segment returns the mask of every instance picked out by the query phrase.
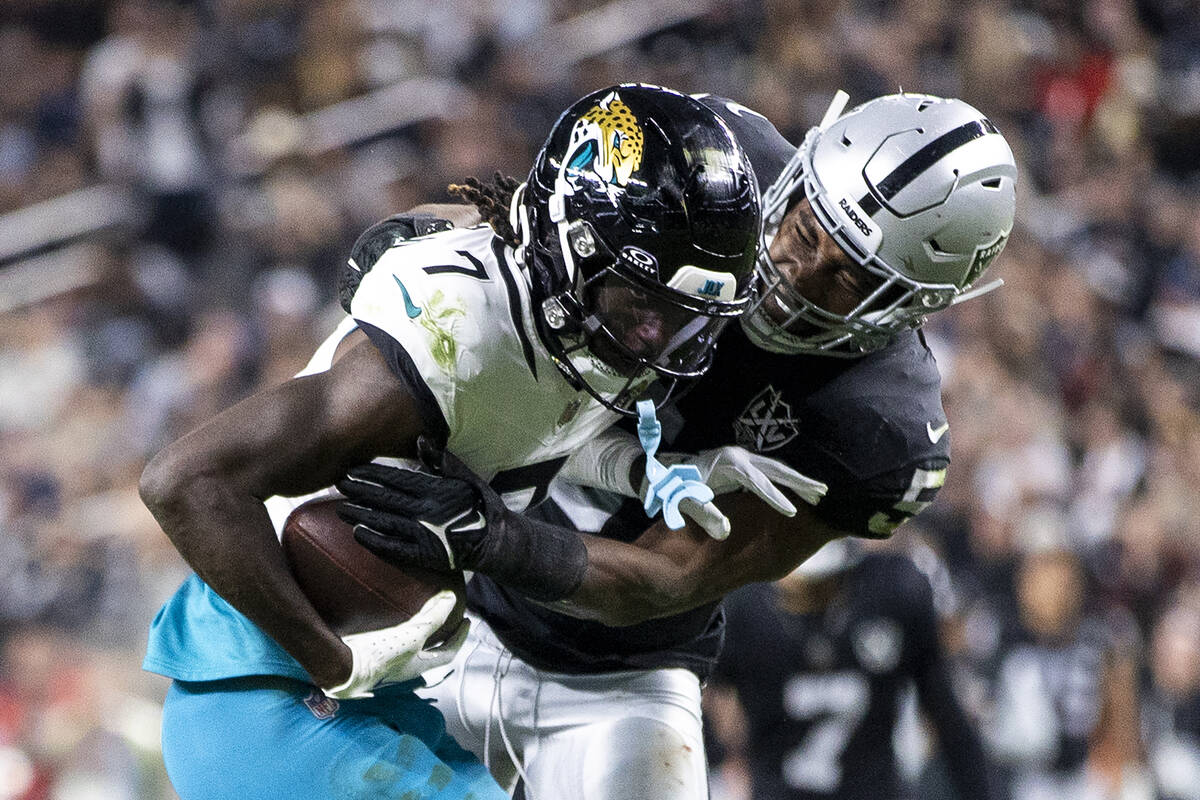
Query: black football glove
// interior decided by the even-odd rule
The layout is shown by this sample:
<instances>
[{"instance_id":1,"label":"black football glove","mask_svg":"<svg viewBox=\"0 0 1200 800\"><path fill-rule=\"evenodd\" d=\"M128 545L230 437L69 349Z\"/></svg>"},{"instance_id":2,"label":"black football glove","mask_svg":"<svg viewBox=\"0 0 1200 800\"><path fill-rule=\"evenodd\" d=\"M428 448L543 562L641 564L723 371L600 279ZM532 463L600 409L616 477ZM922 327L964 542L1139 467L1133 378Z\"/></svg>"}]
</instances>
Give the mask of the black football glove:
<instances>
[{"instance_id":1,"label":"black football glove","mask_svg":"<svg viewBox=\"0 0 1200 800\"><path fill-rule=\"evenodd\" d=\"M353 526L356 540L390 562L443 571L478 570L477 553L486 537L487 527L480 487L486 489L474 474L463 468L469 481L455 476L369 463L353 467L337 487L347 498L337 508L337 516ZM430 469L441 470L441 461L424 438L420 440L423 460Z\"/></svg>"},{"instance_id":2,"label":"black football glove","mask_svg":"<svg viewBox=\"0 0 1200 800\"><path fill-rule=\"evenodd\" d=\"M583 540L577 532L530 519L509 510L495 491L453 455L437 448L423 436L418 442L418 452L429 473L371 463L354 467L336 486L347 498L337 507L338 516L353 526L356 541L391 563L440 570L467 570L480 572L540 600L557 600L571 595L581 582L588 561Z\"/></svg>"}]
</instances>

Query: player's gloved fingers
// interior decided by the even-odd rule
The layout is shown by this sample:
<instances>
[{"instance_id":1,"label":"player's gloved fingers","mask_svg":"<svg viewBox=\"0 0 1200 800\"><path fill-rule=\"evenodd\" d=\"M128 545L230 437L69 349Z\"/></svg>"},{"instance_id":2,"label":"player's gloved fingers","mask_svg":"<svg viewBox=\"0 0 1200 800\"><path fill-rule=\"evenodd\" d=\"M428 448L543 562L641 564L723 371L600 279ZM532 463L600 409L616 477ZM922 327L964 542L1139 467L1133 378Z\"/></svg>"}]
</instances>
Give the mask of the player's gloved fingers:
<instances>
[{"instance_id":1,"label":"player's gloved fingers","mask_svg":"<svg viewBox=\"0 0 1200 800\"><path fill-rule=\"evenodd\" d=\"M679 509L680 504L685 500L690 500L701 504L709 502L715 497L712 490L704 484L696 480L683 480L669 488L669 492L663 501L662 513L664 520L670 529L677 530L685 526L685 521Z\"/></svg>"},{"instance_id":2,"label":"player's gloved fingers","mask_svg":"<svg viewBox=\"0 0 1200 800\"><path fill-rule=\"evenodd\" d=\"M351 675L345 683L324 691L328 696L344 699L372 697L372 689L383 685L409 681L437 665L446 655L440 651L429 660L423 660L420 656L425 643L435 630L445 624L457 602L457 596L452 590L442 590L427 600L416 614L404 622L388 628L343 636L342 640L350 649L353 657Z\"/></svg>"},{"instance_id":3,"label":"player's gloved fingers","mask_svg":"<svg viewBox=\"0 0 1200 800\"><path fill-rule=\"evenodd\" d=\"M406 507L409 497L408 493L399 491L390 487L349 477L344 477L335 484L338 491L348 499L361 506L392 511Z\"/></svg>"},{"instance_id":4,"label":"player's gloved fingers","mask_svg":"<svg viewBox=\"0 0 1200 800\"><path fill-rule=\"evenodd\" d=\"M690 498L685 498L679 504L679 511L700 526L710 538L719 541L726 539L730 533L731 527L729 520L711 501L701 504Z\"/></svg>"},{"instance_id":5,"label":"player's gloved fingers","mask_svg":"<svg viewBox=\"0 0 1200 800\"><path fill-rule=\"evenodd\" d=\"M726 447L721 449L719 457L713 461L714 466L706 481L707 485L718 495L740 490L749 490L779 513L789 516L796 514L796 507L772 482L769 476L760 466L769 468L774 462L770 459L762 458L736 447ZM791 470L780 464L783 473L772 470L773 474L785 474ZM803 478L798 472L795 477Z\"/></svg>"},{"instance_id":6,"label":"player's gloved fingers","mask_svg":"<svg viewBox=\"0 0 1200 800\"><path fill-rule=\"evenodd\" d=\"M405 504L412 515L438 523L445 523L476 507L479 502L479 494L471 484L455 478L436 476L423 497L406 499Z\"/></svg>"},{"instance_id":7,"label":"player's gloved fingers","mask_svg":"<svg viewBox=\"0 0 1200 800\"><path fill-rule=\"evenodd\" d=\"M433 669L449 663L465 642L470 629L470 621L464 617L453 633L441 642L423 649L416 655L421 661L423 670Z\"/></svg>"},{"instance_id":8,"label":"player's gloved fingers","mask_svg":"<svg viewBox=\"0 0 1200 800\"><path fill-rule=\"evenodd\" d=\"M382 511L372 506L364 505L357 502L341 501L335 507L335 512L341 520L353 526L362 525L381 535L394 535L408 529L415 523L404 516Z\"/></svg>"},{"instance_id":9,"label":"player's gloved fingers","mask_svg":"<svg viewBox=\"0 0 1200 800\"><path fill-rule=\"evenodd\" d=\"M347 498L343 505L348 503L361 508L378 512L377 521L381 522L398 518L424 519L439 524L448 522L476 505L476 494L470 486L452 479L434 478L421 493L416 494L375 485L342 480L337 483L337 488Z\"/></svg>"},{"instance_id":10,"label":"player's gloved fingers","mask_svg":"<svg viewBox=\"0 0 1200 800\"><path fill-rule=\"evenodd\" d=\"M785 486L793 491L809 504L816 504L826 494L828 487L823 482L813 479L777 461L756 456L755 464L768 479L775 484Z\"/></svg>"},{"instance_id":11,"label":"player's gloved fingers","mask_svg":"<svg viewBox=\"0 0 1200 800\"><path fill-rule=\"evenodd\" d=\"M747 454L747 462L754 468L774 481L788 483L797 481L802 483L810 481L805 476L787 465L775 459L755 454Z\"/></svg>"},{"instance_id":12,"label":"player's gloved fingers","mask_svg":"<svg viewBox=\"0 0 1200 800\"><path fill-rule=\"evenodd\" d=\"M369 462L351 467L343 480L351 482L359 482L415 495L419 495L437 480L437 476L424 472L404 467Z\"/></svg>"},{"instance_id":13,"label":"player's gloved fingers","mask_svg":"<svg viewBox=\"0 0 1200 800\"><path fill-rule=\"evenodd\" d=\"M348 683L338 687L330 688L321 687L323 694L330 698L340 700L346 700L365 699L374 697L374 693L369 689L356 683Z\"/></svg>"},{"instance_id":14,"label":"player's gloved fingers","mask_svg":"<svg viewBox=\"0 0 1200 800\"><path fill-rule=\"evenodd\" d=\"M782 515L790 517L796 514L797 510L793 503L777 488L767 476L760 471L752 467L747 467L745 473L748 479L745 486L774 510Z\"/></svg>"},{"instance_id":15,"label":"player's gloved fingers","mask_svg":"<svg viewBox=\"0 0 1200 800\"><path fill-rule=\"evenodd\" d=\"M442 589L427 600L419 611L405 624L411 628L415 637L423 644L431 634L444 625L457 604L457 596L455 592L449 589Z\"/></svg>"},{"instance_id":16,"label":"player's gloved fingers","mask_svg":"<svg viewBox=\"0 0 1200 800\"><path fill-rule=\"evenodd\" d=\"M390 535L380 533L364 525L354 525L354 537L357 542L387 562L400 566L425 565L425 560L422 556L422 550L416 542Z\"/></svg>"},{"instance_id":17,"label":"player's gloved fingers","mask_svg":"<svg viewBox=\"0 0 1200 800\"><path fill-rule=\"evenodd\" d=\"M469 486L473 487L479 492L488 485L480 477L453 454L447 451L441 451L439 464L442 474L448 479L455 479Z\"/></svg>"}]
</instances>

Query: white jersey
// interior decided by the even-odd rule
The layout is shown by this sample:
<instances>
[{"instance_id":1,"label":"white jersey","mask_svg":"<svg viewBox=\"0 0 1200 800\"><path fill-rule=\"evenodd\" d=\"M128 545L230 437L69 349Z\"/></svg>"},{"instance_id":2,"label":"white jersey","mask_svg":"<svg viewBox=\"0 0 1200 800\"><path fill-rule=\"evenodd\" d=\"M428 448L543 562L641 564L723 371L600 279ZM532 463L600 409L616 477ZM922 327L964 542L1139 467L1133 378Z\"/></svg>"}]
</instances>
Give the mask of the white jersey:
<instances>
[{"instance_id":1,"label":"white jersey","mask_svg":"<svg viewBox=\"0 0 1200 800\"><path fill-rule=\"evenodd\" d=\"M411 388L431 433L445 433L447 449L501 492L509 506L519 511L544 495L549 482L567 455L618 419L616 415L585 391L575 390L561 374L536 332L527 277L488 226L441 232L399 243L383 253L362 279L351 304L351 316L318 351L306 373L328 368L336 344L353 327L363 328L397 374ZM588 355L572 360L586 380L601 391L614 396L626 383Z\"/></svg>"},{"instance_id":2,"label":"white jersey","mask_svg":"<svg viewBox=\"0 0 1200 800\"><path fill-rule=\"evenodd\" d=\"M528 281L490 231L483 227L435 234L398 245L385 252L362 279L347 317L318 349L300 376L328 370L338 344L357 327L367 334L417 400L429 433L446 436L449 450L487 480L514 510L520 510L545 489L568 453L612 423L617 416L585 392L575 391L560 373L536 333L531 312ZM251 675L280 675L308 681L305 670L274 642L193 574L163 607L152 626L144 668L179 680L204 681ZM270 497L264 502L278 536L290 511L309 498L337 496L332 486L304 497ZM572 362L597 387L616 393L626 381L598 370L588 355Z\"/></svg>"}]
</instances>

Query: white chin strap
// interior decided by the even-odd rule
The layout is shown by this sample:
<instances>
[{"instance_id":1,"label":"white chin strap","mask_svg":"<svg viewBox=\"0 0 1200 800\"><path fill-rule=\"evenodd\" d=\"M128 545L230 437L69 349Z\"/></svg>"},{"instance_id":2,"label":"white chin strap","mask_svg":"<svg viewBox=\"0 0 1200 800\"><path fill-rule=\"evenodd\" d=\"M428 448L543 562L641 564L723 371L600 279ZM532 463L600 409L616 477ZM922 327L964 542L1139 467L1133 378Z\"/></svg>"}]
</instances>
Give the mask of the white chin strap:
<instances>
[{"instance_id":1,"label":"white chin strap","mask_svg":"<svg viewBox=\"0 0 1200 800\"><path fill-rule=\"evenodd\" d=\"M529 211L524 202L527 186L527 182L522 182L513 193L509 211L509 222L511 227L520 239L520 243L515 252L515 260L522 265L528 265L528 259L532 237L532 228L529 217Z\"/></svg>"},{"instance_id":2,"label":"white chin strap","mask_svg":"<svg viewBox=\"0 0 1200 800\"><path fill-rule=\"evenodd\" d=\"M576 285L577 270L574 259L574 253L569 241L568 232L570 224L566 214L566 197L573 194L574 190L561 174L555 178L555 190L549 197L547 210L550 221L556 225L560 249L563 259L569 285Z\"/></svg>"}]
</instances>

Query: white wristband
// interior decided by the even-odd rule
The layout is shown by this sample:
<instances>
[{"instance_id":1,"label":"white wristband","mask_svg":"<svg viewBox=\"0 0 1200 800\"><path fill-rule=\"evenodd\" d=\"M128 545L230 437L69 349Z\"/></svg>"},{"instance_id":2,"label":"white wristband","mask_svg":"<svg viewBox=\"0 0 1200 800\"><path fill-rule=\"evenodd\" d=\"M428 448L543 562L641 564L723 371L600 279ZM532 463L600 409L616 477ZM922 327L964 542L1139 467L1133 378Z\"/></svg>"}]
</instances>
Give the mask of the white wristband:
<instances>
[{"instance_id":1,"label":"white wristband","mask_svg":"<svg viewBox=\"0 0 1200 800\"><path fill-rule=\"evenodd\" d=\"M640 499L642 495L630 484L630 471L636 460L644 458L645 453L635 437L619 429L611 428L586 443L572 454L559 474L566 481L579 485L603 489L631 498Z\"/></svg>"}]
</instances>

